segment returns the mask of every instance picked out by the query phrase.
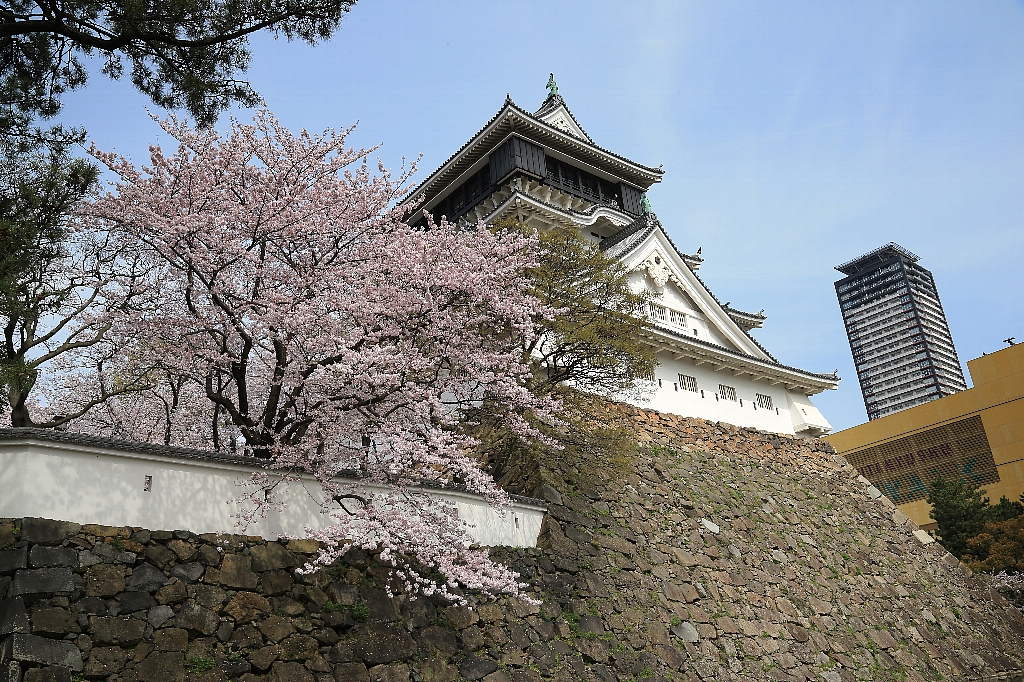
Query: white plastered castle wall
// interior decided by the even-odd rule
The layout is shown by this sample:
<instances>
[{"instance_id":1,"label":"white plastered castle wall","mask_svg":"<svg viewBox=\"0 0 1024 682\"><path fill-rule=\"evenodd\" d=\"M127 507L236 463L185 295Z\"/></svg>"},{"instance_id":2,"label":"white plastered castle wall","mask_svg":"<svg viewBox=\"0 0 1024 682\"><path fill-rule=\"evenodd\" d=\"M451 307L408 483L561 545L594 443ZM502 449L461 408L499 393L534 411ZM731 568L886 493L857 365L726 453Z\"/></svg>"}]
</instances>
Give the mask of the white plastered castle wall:
<instances>
[{"instance_id":1,"label":"white plastered castle wall","mask_svg":"<svg viewBox=\"0 0 1024 682\"><path fill-rule=\"evenodd\" d=\"M236 507L227 503L243 491L239 486L256 468L242 463L215 461L27 438L0 440L0 518L38 517L87 524L142 527L153 530L186 529L196 533L241 533L275 539L282 536L304 537L306 528L320 529L332 524L332 517L321 513L322 490L310 476L279 489L286 508L243 530L234 526ZM516 500L502 517L479 496L457 491L435 491L437 497L456 504L460 518L470 525L469 534L483 546L535 547L546 508ZM378 486L364 486L378 493L383 490Z\"/></svg>"},{"instance_id":2,"label":"white plastered castle wall","mask_svg":"<svg viewBox=\"0 0 1024 682\"><path fill-rule=\"evenodd\" d=\"M734 372L727 367L698 362L667 350L658 353L660 366L656 368L654 381L648 386L647 401L631 401L643 406L682 416L696 417L785 434L811 433L817 434L830 432L831 426L806 395L764 379L754 379L748 374ZM726 321L724 311L679 258L675 250L658 230L650 238L624 258L624 264L631 270L630 283L634 291L649 291L657 308L650 311L657 324L682 335L765 360L769 357L745 336L731 320ZM680 375L695 378L697 392L686 390ZM764 397L758 402L758 395L770 398L771 407L766 409ZM734 389L736 400L726 399L733 394L721 385Z\"/></svg>"}]
</instances>

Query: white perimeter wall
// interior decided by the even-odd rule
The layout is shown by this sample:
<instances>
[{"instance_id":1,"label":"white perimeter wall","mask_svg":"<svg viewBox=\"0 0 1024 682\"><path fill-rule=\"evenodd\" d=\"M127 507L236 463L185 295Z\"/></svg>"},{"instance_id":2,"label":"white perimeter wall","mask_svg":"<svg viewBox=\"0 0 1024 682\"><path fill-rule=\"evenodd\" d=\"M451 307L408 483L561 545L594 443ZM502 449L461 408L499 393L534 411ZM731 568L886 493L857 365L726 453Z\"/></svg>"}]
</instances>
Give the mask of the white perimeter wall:
<instances>
[{"instance_id":1,"label":"white perimeter wall","mask_svg":"<svg viewBox=\"0 0 1024 682\"><path fill-rule=\"evenodd\" d=\"M655 370L655 378L661 380L660 388L656 380L649 395L650 400L640 404L645 407L682 416L697 417L777 433L793 434L815 426L814 435L831 429L829 424L811 402L808 396L792 393L781 384L771 385L767 380L752 381L750 376L737 376L727 369L715 371L712 365L706 363L698 366L690 359L675 359L668 353L659 353L658 358L661 364ZM695 377L700 390L696 393L674 388L680 373ZM738 400L734 402L721 399L718 394L720 384L735 387ZM755 397L758 393L770 396L776 409L767 410L756 407Z\"/></svg>"},{"instance_id":2,"label":"white perimeter wall","mask_svg":"<svg viewBox=\"0 0 1024 682\"><path fill-rule=\"evenodd\" d=\"M235 527L232 516L238 506L226 504L243 490L237 485L247 479L254 469L240 464L136 452L27 438L0 441L0 517L13 518L34 517L115 526L132 526L155 530L187 530L197 533L219 532L253 534L272 540L282 536L304 537L306 527L317 529L331 525L333 518L320 512L321 487L311 477L299 483L289 483L282 496L288 507L243 530ZM502 518L483 499L472 494L439 490L436 496L456 503L460 517L470 525L469 533L483 546L535 547L545 511L541 506L517 502ZM152 476L151 491L144 491L146 476Z\"/></svg>"}]
</instances>

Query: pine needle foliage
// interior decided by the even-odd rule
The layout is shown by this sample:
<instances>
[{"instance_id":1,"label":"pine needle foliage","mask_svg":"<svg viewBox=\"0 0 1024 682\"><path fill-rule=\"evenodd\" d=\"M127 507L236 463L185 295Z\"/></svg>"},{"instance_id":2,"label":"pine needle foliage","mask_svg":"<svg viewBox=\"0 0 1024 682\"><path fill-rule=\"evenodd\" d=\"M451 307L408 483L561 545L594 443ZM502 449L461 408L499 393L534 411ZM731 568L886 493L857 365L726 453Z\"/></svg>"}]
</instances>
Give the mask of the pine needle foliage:
<instances>
[{"instance_id":1,"label":"pine needle foliage","mask_svg":"<svg viewBox=\"0 0 1024 682\"><path fill-rule=\"evenodd\" d=\"M644 312L651 296L645 291L637 293L630 287L628 272L618 260L606 256L598 247L573 229L553 228L537 231L540 253L536 266L529 271L533 293L543 304L557 311L549 317L537 316L534 320L537 336L523 348L535 372L530 387L535 394L556 397L564 407L558 424L526 418L558 447L536 441L528 444L500 429L481 423L480 431L481 447L496 478L500 479L511 459L533 458L540 462L549 457L571 457L583 451L606 458L606 464L617 468L636 454L634 435L594 417L604 399L594 395L639 398L658 361L652 347L643 341L648 323ZM511 219L497 222L493 228L530 233L534 230Z\"/></svg>"},{"instance_id":2,"label":"pine needle foliage","mask_svg":"<svg viewBox=\"0 0 1024 682\"><path fill-rule=\"evenodd\" d=\"M639 392L638 383L652 374L657 361L653 349L643 341L647 325L645 309L650 297L647 292L635 293L629 283L629 274L618 260L606 256L597 245L585 239L575 229L551 228L538 231L540 253L538 265L529 271L533 295L558 312L549 318L539 316L534 320L538 335L523 349L531 358L535 368L534 391L541 394L549 393L558 386L573 385L585 391L609 395L619 395ZM515 221L499 221L495 228L522 231L533 230Z\"/></svg>"}]
</instances>

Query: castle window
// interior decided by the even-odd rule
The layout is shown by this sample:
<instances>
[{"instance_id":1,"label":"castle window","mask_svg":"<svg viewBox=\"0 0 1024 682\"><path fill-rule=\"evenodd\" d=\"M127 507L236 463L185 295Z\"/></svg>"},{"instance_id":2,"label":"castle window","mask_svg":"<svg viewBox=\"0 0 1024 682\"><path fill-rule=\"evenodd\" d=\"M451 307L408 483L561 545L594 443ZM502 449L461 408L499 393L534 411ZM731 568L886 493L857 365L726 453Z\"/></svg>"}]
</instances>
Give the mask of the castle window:
<instances>
[{"instance_id":1,"label":"castle window","mask_svg":"<svg viewBox=\"0 0 1024 682\"><path fill-rule=\"evenodd\" d=\"M696 378L688 375L680 374L678 376L680 386L686 391L697 392L698 388Z\"/></svg>"},{"instance_id":2,"label":"castle window","mask_svg":"<svg viewBox=\"0 0 1024 682\"><path fill-rule=\"evenodd\" d=\"M652 303L648 303L650 315L653 319L661 321L665 321L666 317L666 309L662 306Z\"/></svg>"},{"instance_id":3,"label":"castle window","mask_svg":"<svg viewBox=\"0 0 1024 682\"><path fill-rule=\"evenodd\" d=\"M734 387L723 385L719 385L719 394L723 400L737 401L737 397L736 392Z\"/></svg>"},{"instance_id":4,"label":"castle window","mask_svg":"<svg viewBox=\"0 0 1024 682\"><path fill-rule=\"evenodd\" d=\"M550 156L545 156L545 175L549 184L593 202L608 204L622 209L621 193L616 183L605 181L568 163L560 161Z\"/></svg>"},{"instance_id":5,"label":"castle window","mask_svg":"<svg viewBox=\"0 0 1024 682\"><path fill-rule=\"evenodd\" d=\"M757 393L755 403L760 408L769 410L773 409L773 402L771 396L766 395Z\"/></svg>"}]
</instances>

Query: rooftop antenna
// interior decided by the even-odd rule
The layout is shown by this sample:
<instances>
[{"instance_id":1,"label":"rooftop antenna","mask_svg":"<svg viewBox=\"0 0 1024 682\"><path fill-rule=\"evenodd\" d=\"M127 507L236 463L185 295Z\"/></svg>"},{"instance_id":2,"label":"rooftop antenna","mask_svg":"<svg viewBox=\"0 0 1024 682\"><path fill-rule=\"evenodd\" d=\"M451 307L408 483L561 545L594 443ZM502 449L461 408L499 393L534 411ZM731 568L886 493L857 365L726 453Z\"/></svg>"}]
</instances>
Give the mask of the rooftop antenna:
<instances>
[{"instance_id":1,"label":"rooftop antenna","mask_svg":"<svg viewBox=\"0 0 1024 682\"><path fill-rule=\"evenodd\" d=\"M1010 337L1008 338L1003 340L1003 342L1008 344L1010 346L1016 345L1015 342L1015 337Z\"/></svg>"}]
</instances>

